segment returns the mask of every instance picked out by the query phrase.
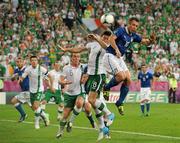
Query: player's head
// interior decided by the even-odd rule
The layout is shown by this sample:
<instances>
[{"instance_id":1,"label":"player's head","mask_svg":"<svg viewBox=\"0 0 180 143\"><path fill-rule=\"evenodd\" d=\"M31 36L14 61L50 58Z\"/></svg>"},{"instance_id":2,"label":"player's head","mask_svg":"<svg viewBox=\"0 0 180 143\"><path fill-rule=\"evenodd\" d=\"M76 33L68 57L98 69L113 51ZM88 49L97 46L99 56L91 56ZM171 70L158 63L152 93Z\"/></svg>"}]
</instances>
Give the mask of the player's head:
<instances>
[{"instance_id":1,"label":"player's head","mask_svg":"<svg viewBox=\"0 0 180 143\"><path fill-rule=\"evenodd\" d=\"M105 31L101 34L101 38L107 45L109 42L109 38L112 34L112 32L110 31Z\"/></svg>"},{"instance_id":2,"label":"player's head","mask_svg":"<svg viewBox=\"0 0 180 143\"><path fill-rule=\"evenodd\" d=\"M38 59L37 56L31 56L30 58L30 62L33 68L37 68L36 67L38 63Z\"/></svg>"},{"instance_id":3,"label":"player's head","mask_svg":"<svg viewBox=\"0 0 180 143\"><path fill-rule=\"evenodd\" d=\"M78 66L80 63L80 53L71 53L71 65L74 66Z\"/></svg>"},{"instance_id":4,"label":"player's head","mask_svg":"<svg viewBox=\"0 0 180 143\"><path fill-rule=\"evenodd\" d=\"M16 60L16 65L20 70L22 68L24 64L24 60L20 57L19 56Z\"/></svg>"},{"instance_id":5,"label":"player's head","mask_svg":"<svg viewBox=\"0 0 180 143\"><path fill-rule=\"evenodd\" d=\"M145 73L146 73L147 69L147 66L144 64L142 64L141 67L142 72Z\"/></svg>"},{"instance_id":6,"label":"player's head","mask_svg":"<svg viewBox=\"0 0 180 143\"><path fill-rule=\"evenodd\" d=\"M139 25L139 19L135 17L131 17L128 22L128 29L130 33L135 32L136 32Z\"/></svg>"},{"instance_id":7,"label":"player's head","mask_svg":"<svg viewBox=\"0 0 180 143\"><path fill-rule=\"evenodd\" d=\"M53 66L56 71L59 71L61 66L60 65L59 61L55 61L55 64L54 62Z\"/></svg>"}]
</instances>

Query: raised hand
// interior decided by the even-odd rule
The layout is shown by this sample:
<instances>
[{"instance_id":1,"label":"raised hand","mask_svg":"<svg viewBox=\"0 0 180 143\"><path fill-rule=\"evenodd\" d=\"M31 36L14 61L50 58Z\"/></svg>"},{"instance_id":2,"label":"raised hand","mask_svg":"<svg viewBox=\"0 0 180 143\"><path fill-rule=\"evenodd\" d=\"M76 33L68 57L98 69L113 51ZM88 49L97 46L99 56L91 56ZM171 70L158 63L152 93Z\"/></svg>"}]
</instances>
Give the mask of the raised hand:
<instances>
[{"instance_id":1,"label":"raised hand","mask_svg":"<svg viewBox=\"0 0 180 143\"><path fill-rule=\"evenodd\" d=\"M94 34L88 34L88 36L87 37L92 40L98 40L98 36Z\"/></svg>"}]
</instances>

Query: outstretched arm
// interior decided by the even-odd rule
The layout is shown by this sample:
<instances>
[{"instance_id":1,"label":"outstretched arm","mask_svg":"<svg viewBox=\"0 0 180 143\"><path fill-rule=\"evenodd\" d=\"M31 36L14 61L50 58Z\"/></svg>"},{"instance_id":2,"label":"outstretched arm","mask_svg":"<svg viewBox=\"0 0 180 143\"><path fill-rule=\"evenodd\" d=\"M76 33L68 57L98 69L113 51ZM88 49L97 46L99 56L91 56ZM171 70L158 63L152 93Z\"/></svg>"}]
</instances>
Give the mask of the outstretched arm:
<instances>
[{"instance_id":1,"label":"outstretched arm","mask_svg":"<svg viewBox=\"0 0 180 143\"><path fill-rule=\"evenodd\" d=\"M108 46L104 41L102 41L100 37L94 34L90 34L89 33L88 38L96 41L100 44L102 48L106 49Z\"/></svg>"},{"instance_id":2,"label":"outstretched arm","mask_svg":"<svg viewBox=\"0 0 180 143\"><path fill-rule=\"evenodd\" d=\"M109 40L111 47L115 50L116 54L116 55L119 59L121 56L121 54L118 48L118 45L117 47L115 40L118 38L114 35L111 35L109 38Z\"/></svg>"},{"instance_id":3,"label":"outstretched arm","mask_svg":"<svg viewBox=\"0 0 180 143\"><path fill-rule=\"evenodd\" d=\"M116 44L115 39L118 38L114 35L111 35L109 38L110 45L112 46L116 53L116 55L118 58L121 57L121 54ZM102 41L100 37L93 34L89 34L88 37L89 38L96 40L101 46L102 48L106 49L108 46L103 40Z\"/></svg>"},{"instance_id":4,"label":"outstretched arm","mask_svg":"<svg viewBox=\"0 0 180 143\"><path fill-rule=\"evenodd\" d=\"M85 47L71 48L64 48L60 47L61 50L65 52L75 53L79 53L87 50Z\"/></svg>"},{"instance_id":5,"label":"outstretched arm","mask_svg":"<svg viewBox=\"0 0 180 143\"><path fill-rule=\"evenodd\" d=\"M23 76L19 76L18 84L19 83L23 82L23 80L27 77L29 73L29 69L25 69L25 72L21 75Z\"/></svg>"},{"instance_id":6,"label":"outstretched arm","mask_svg":"<svg viewBox=\"0 0 180 143\"><path fill-rule=\"evenodd\" d=\"M64 76L60 76L60 80L59 83L64 86L70 84L72 84L72 81L68 81Z\"/></svg>"}]
</instances>

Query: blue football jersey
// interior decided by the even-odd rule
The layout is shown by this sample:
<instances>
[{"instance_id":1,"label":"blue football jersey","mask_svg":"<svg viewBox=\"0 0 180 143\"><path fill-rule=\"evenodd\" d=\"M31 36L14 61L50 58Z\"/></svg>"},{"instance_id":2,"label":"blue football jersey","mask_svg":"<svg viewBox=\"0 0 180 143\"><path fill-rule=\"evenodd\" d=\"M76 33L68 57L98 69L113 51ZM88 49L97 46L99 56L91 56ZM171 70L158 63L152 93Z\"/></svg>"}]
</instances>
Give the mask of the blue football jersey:
<instances>
[{"instance_id":1,"label":"blue football jersey","mask_svg":"<svg viewBox=\"0 0 180 143\"><path fill-rule=\"evenodd\" d=\"M21 89L23 91L29 91L29 80L28 76L23 80L24 81L20 83ZM14 72L14 74L18 74L19 77L21 77L25 70L25 67L21 68L23 69L16 68Z\"/></svg>"},{"instance_id":2,"label":"blue football jersey","mask_svg":"<svg viewBox=\"0 0 180 143\"><path fill-rule=\"evenodd\" d=\"M129 45L133 42L137 42L140 43L142 39L140 36L135 33L128 34L128 33L125 27L121 27L117 28L114 32L115 36L116 34L117 39L115 40L116 44L118 46L119 52L120 50L122 57L126 52L127 50ZM115 51L112 47L111 44L106 50L107 52L115 55Z\"/></svg>"},{"instance_id":3,"label":"blue football jersey","mask_svg":"<svg viewBox=\"0 0 180 143\"><path fill-rule=\"evenodd\" d=\"M153 75L151 73L147 72L145 73L139 72L138 77L138 78L141 82L141 87L151 87L151 80L153 79Z\"/></svg>"}]
</instances>

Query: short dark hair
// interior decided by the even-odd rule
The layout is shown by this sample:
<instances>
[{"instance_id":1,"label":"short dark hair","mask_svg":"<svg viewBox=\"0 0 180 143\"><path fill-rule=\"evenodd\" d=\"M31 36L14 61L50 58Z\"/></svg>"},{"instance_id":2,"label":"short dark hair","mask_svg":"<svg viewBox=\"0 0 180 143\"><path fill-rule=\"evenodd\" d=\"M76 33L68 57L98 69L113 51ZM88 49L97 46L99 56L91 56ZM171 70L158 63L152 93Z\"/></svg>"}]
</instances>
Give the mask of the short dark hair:
<instances>
[{"instance_id":1,"label":"short dark hair","mask_svg":"<svg viewBox=\"0 0 180 143\"><path fill-rule=\"evenodd\" d=\"M33 55L30 57L30 61L33 57L34 58L38 59L37 56Z\"/></svg>"},{"instance_id":2,"label":"short dark hair","mask_svg":"<svg viewBox=\"0 0 180 143\"><path fill-rule=\"evenodd\" d=\"M136 17L131 17L130 19L129 17L129 22L130 22L134 21L139 22L139 19Z\"/></svg>"},{"instance_id":3,"label":"short dark hair","mask_svg":"<svg viewBox=\"0 0 180 143\"><path fill-rule=\"evenodd\" d=\"M18 55L17 60L20 59L18 60L23 60L23 58L19 56Z\"/></svg>"},{"instance_id":4,"label":"short dark hair","mask_svg":"<svg viewBox=\"0 0 180 143\"><path fill-rule=\"evenodd\" d=\"M73 55L78 54L81 56L81 54L79 53L71 53L70 56L71 59Z\"/></svg>"},{"instance_id":5,"label":"short dark hair","mask_svg":"<svg viewBox=\"0 0 180 143\"><path fill-rule=\"evenodd\" d=\"M112 34L112 32L107 30L105 31L101 34L101 36L106 35L107 36L111 36Z\"/></svg>"},{"instance_id":6,"label":"short dark hair","mask_svg":"<svg viewBox=\"0 0 180 143\"><path fill-rule=\"evenodd\" d=\"M24 59L21 57L17 57L16 62L19 60L19 61L23 61Z\"/></svg>"},{"instance_id":7,"label":"short dark hair","mask_svg":"<svg viewBox=\"0 0 180 143\"><path fill-rule=\"evenodd\" d=\"M141 67L142 69L142 67L146 67L146 64L142 64Z\"/></svg>"}]
</instances>

